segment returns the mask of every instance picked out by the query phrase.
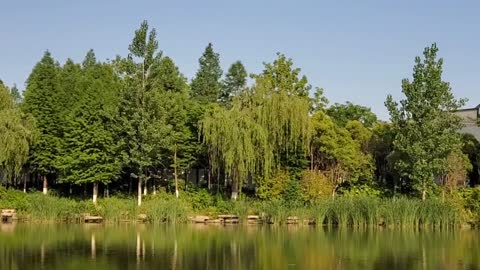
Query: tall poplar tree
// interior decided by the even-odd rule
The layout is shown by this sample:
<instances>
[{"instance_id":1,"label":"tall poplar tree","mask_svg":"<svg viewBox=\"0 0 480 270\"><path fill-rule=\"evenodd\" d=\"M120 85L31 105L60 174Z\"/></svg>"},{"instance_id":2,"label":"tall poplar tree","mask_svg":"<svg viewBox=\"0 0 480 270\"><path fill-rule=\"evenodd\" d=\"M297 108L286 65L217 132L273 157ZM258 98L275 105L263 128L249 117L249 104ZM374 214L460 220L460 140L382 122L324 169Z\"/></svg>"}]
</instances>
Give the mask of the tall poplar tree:
<instances>
[{"instance_id":1,"label":"tall poplar tree","mask_svg":"<svg viewBox=\"0 0 480 270\"><path fill-rule=\"evenodd\" d=\"M36 64L28 78L23 106L24 111L31 114L34 118L39 132L39 136L31 151L30 162L33 171L43 178L43 193L47 194L48 187L47 182L48 177L53 178L56 176L57 170L55 166L56 159L61 151L61 139L62 133L60 113L64 108L61 103L60 95L58 89L58 79L59 67L52 57L48 50L37 64Z\"/></svg>"},{"instance_id":2,"label":"tall poplar tree","mask_svg":"<svg viewBox=\"0 0 480 270\"><path fill-rule=\"evenodd\" d=\"M437 59L438 47L434 44L423 51L424 58L415 57L415 65L413 69L413 80L406 79L402 80L402 93L406 96L399 104L393 100L391 95L387 96L386 104L396 135L394 139L395 167L404 177L412 181L413 187L421 193L422 200L426 199L427 193L434 183L435 178L439 177L445 169L447 157L451 154L453 150L461 147L461 140L458 131L461 127L460 118L452 113L464 104L465 100L458 100L454 98L449 83L442 80L443 58Z\"/></svg>"},{"instance_id":3,"label":"tall poplar tree","mask_svg":"<svg viewBox=\"0 0 480 270\"><path fill-rule=\"evenodd\" d=\"M124 169L129 172L129 176L138 179L138 192L137 201L140 206L142 202L142 190L143 184L148 180L150 176L148 172L153 163L152 156L152 151L157 143L161 143L162 137L161 135L164 124L151 109L155 107L155 103L154 98L155 94L153 90L156 82L155 71L155 67L160 63L162 53L158 49L158 42L156 38L156 29L149 30L148 22L144 21L135 33L133 40L129 47L130 55L125 59L117 59L116 64L117 70L123 78L123 93L119 111L119 123L123 127L121 131Z\"/></svg>"}]
</instances>

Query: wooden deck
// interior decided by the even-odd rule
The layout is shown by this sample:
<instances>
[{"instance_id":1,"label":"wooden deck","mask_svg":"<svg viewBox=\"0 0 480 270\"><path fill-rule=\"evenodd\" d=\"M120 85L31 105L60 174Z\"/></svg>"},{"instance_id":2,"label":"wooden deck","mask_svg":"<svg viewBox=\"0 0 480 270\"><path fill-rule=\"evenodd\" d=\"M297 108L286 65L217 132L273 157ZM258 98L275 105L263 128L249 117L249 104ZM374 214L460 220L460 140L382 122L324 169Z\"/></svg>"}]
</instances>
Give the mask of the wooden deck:
<instances>
[{"instance_id":1,"label":"wooden deck","mask_svg":"<svg viewBox=\"0 0 480 270\"><path fill-rule=\"evenodd\" d=\"M248 215L247 218L247 224L258 224L262 222L262 221L258 215Z\"/></svg>"},{"instance_id":2,"label":"wooden deck","mask_svg":"<svg viewBox=\"0 0 480 270\"><path fill-rule=\"evenodd\" d=\"M91 215L87 213L82 215L84 224L85 223L101 223L103 222L103 218L104 217Z\"/></svg>"},{"instance_id":3,"label":"wooden deck","mask_svg":"<svg viewBox=\"0 0 480 270\"><path fill-rule=\"evenodd\" d=\"M4 223L10 223L17 219L16 210L14 209L2 209L1 212L1 222Z\"/></svg>"},{"instance_id":4,"label":"wooden deck","mask_svg":"<svg viewBox=\"0 0 480 270\"><path fill-rule=\"evenodd\" d=\"M299 219L297 218L299 217L293 216L289 216L291 217L287 217L286 225L287 224L298 224Z\"/></svg>"},{"instance_id":5,"label":"wooden deck","mask_svg":"<svg viewBox=\"0 0 480 270\"><path fill-rule=\"evenodd\" d=\"M235 224L239 223L239 217L236 215L226 214L224 215L218 215L218 218L222 223L227 224Z\"/></svg>"}]
</instances>

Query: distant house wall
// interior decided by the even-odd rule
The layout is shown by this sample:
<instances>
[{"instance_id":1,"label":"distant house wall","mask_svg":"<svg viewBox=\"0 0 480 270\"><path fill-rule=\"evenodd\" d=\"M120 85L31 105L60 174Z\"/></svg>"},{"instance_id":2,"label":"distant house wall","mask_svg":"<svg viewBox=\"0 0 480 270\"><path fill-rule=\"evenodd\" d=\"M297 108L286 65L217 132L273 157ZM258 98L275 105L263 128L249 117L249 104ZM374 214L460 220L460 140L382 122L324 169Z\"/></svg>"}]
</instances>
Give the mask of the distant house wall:
<instances>
[{"instance_id":1,"label":"distant house wall","mask_svg":"<svg viewBox=\"0 0 480 270\"><path fill-rule=\"evenodd\" d=\"M461 133L465 133L472 134L479 142L480 140L480 128L478 124L479 124L480 116L480 105L477 105L479 106L473 108L463 109L456 111L455 114L459 116L463 119L463 124L465 125L460 131Z\"/></svg>"},{"instance_id":2,"label":"distant house wall","mask_svg":"<svg viewBox=\"0 0 480 270\"><path fill-rule=\"evenodd\" d=\"M476 122L478 118L478 108L474 108L470 109L460 110L454 113L464 119L465 122L471 122L476 123Z\"/></svg>"}]
</instances>

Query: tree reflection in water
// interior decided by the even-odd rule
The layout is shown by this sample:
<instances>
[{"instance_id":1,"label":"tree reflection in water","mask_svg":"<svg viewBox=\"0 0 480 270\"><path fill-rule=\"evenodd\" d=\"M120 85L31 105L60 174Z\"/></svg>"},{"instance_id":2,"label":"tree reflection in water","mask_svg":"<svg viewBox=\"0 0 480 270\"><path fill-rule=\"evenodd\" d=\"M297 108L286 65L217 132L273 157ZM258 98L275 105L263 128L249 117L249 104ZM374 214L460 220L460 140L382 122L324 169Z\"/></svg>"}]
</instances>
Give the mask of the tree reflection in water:
<instances>
[{"instance_id":1,"label":"tree reflection in water","mask_svg":"<svg viewBox=\"0 0 480 270\"><path fill-rule=\"evenodd\" d=\"M76 225L48 225L2 224L0 228L0 269L176 269L364 269L386 269L390 270L403 269L480 269L480 257L478 253L480 246L480 233L475 231L381 230L361 230L306 227L244 226L193 226L103 225L88 226Z\"/></svg>"}]
</instances>

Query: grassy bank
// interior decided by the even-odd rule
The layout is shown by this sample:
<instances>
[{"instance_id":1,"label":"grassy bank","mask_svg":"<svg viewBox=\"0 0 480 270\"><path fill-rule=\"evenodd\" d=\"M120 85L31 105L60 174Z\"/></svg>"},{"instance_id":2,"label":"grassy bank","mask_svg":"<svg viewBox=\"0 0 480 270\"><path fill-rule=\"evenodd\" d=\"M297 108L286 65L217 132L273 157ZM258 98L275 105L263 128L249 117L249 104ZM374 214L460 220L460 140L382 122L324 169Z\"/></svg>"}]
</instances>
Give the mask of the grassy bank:
<instances>
[{"instance_id":1,"label":"grassy bank","mask_svg":"<svg viewBox=\"0 0 480 270\"><path fill-rule=\"evenodd\" d=\"M90 200L70 199L37 193L24 193L17 190L0 190L0 208L16 208L20 219L33 222L76 222L83 212L103 216L106 222L116 223L126 221L135 221L139 214L146 214L149 222L154 223L168 222L173 223L187 222L189 216L200 214L214 216L227 213L239 215L243 220L248 215L260 215L270 222L276 224L284 224L288 216L296 216L301 220L309 220L319 224L334 226L360 226L419 227L423 226L438 227L454 227L469 223L474 224L478 222L478 209L468 209L459 203L454 203L437 199L431 199L424 202L416 199L404 198L391 198L385 199L361 196L340 196L334 200L328 199L313 204L289 203L280 200L272 201L265 201L250 199L242 199L234 202L219 196L212 195L203 190L182 193L179 199L170 194L163 192L156 195L146 196L141 207L136 207L136 201L133 197L114 197L99 199L98 204L94 206Z\"/></svg>"}]
</instances>

